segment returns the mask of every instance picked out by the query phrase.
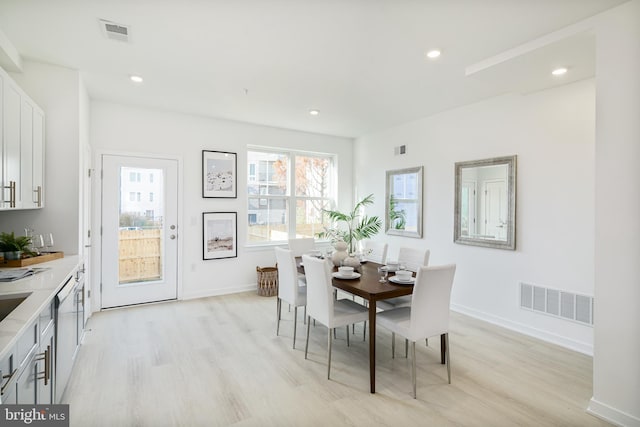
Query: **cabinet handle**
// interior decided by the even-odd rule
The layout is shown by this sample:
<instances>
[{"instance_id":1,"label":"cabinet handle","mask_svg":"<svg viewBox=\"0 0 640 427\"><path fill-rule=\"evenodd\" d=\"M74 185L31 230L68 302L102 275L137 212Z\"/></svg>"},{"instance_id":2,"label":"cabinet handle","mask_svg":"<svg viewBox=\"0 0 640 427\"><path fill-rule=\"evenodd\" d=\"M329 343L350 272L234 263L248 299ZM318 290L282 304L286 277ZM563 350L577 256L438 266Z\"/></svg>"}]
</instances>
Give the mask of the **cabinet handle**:
<instances>
[{"instance_id":1,"label":"cabinet handle","mask_svg":"<svg viewBox=\"0 0 640 427\"><path fill-rule=\"evenodd\" d=\"M44 360L45 366L43 372L39 372L38 375L43 375L42 377L38 377L38 379L44 379L44 385L47 386L50 379L50 356L51 352L50 349L50 345L47 345L47 348L44 353L38 354L38 358L35 360Z\"/></svg>"},{"instance_id":2,"label":"cabinet handle","mask_svg":"<svg viewBox=\"0 0 640 427\"><path fill-rule=\"evenodd\" d=\"M16 207L16 182L14 181L9 181L9 186L5 186L4 188L9 190L9 201L5 201L4 203L9 203L9 207L12 208Z\"/></svg>"},{"instance_id":3,"label":"cabinet handle","mask_svg":"<svg viewBox=\"0 0 640 427\"><path fill-rule=\"evenodd\" d=\"M2 379L7 379L7 380L4 385L0 388L0 395L4 395L7 387L12 382L13 378L16 374L18 370L16 369L14 369L12 373L10 375L6 375L2 376Z\"/></svg>"},{"instance_id":4,"label":"cabinet handle","mask_svg":"<svg viewBox=\"0 0 640 427\"><path fill-rule=\"evenodd\" d=\"M37 205L37 207L41 207L42 205L42 187L40 186L36 186L38 187L34 190L32 190L36 193L37 197L35 202Z\"/></svg>"}]
</instances>

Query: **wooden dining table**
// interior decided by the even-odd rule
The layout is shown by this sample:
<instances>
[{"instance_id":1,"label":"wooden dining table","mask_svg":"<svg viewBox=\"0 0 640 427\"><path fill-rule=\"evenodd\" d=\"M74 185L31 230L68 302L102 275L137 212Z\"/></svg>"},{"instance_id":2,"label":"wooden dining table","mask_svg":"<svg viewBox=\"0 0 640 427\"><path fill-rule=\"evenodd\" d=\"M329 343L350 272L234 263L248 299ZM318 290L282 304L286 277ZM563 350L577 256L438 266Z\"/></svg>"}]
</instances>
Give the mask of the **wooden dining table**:
<instances>
[{"instance_id":1,"label":"wooden dining table","mask_svg":"<svg viewBox=\"0 0 640 427\"><path fill-rule=\"evenodd\" d=\"M369 326L369 346L370 392L375 393L376 338L376 302L382 300L402 296L411 295L413 291L413 285L403 285L395 284L388 280L382 284L379 280L378 268L382 265L369 261L361 265L358 271L362 276L354 279L343 279L333 278L332 283L334 287L362 298L368 302ZM301 257L296 258L299 271L303 271L303 266L300 266ZM390 272L390 277L394 274Z\"/></svg>"},{"instance_id":2,"label":"wooden dining table","mask_svg":"<svg viewBox=\"0 0 640 427\"><path fill-rule=\"evenodd\" d=\"M368 302L369 326L369 357L370 379L370 392L375 393L376 339L376 305L377 301L406 295L411 295L413 291L413 285L400 285L387 281L383 283L379 282L380 277L377 270L381 265L370 261L361 265L359 271L362 277L355 279L343 279L333 278L332 283L334 287L362 298Z\"/></svg>"}]
</instances>

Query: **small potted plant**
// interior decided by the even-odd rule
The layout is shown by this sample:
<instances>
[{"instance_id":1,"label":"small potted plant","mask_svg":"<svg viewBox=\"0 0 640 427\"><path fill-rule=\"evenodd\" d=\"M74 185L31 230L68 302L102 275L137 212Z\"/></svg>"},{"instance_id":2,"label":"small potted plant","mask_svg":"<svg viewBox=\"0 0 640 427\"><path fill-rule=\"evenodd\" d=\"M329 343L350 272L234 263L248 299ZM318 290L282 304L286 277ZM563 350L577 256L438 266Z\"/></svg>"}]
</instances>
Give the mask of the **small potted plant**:
<instances>
[{"instance_id":1,"label":"small potted plant","mask_svg":"<svg viewBox=\"0 0 640 427\"><path fill-rule=\"evenodd\" d=\"M363 215L361 211L364 207L373 204L373 194L370 194L358 202L350 212L345 213L335 210L322 210L332 222L332 227L325 227L324 231L316 234L318 238L327 238L331 239L333 243L340 242L346 245L348 249L349 258L353 257L359 240L370 238L379 232L382 224L381 220L376 216L371 216ZM355 260L359 267L359 260ZM338 226L343 223L343 228Z\"/></svg>"},{"instance_id":2,"label":"small potted plant","mask_svg":"<svg viewBox=\"0 0 640 427\"><path fill-rule=\"evenodd\" d=\"M6 260L20 260L24 254L31 256L35 254L27 248L31 245L31 238L27 236L15 236L14 232L8 233L1 232L0 235L0 252L4 252L4 256Z\"/></svg>"}]
</instances>

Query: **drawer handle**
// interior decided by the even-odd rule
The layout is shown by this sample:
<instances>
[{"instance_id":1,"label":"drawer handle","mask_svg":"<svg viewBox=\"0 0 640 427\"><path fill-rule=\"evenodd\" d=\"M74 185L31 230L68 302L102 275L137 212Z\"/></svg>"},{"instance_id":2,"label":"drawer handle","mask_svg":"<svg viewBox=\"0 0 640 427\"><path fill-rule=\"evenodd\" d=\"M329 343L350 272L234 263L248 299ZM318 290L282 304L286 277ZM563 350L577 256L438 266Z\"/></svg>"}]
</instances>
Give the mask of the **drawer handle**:
<instances>
[{"instance_id":1,"label":"drawer handle","mask_svg":"<svg viewBox=\"0 0 640 427\"><path fill-rule=\"evenodd\" d=\"M44 385L47 386L50 379L50 356L51 352L50 349L50 345L48 345L44 353L38 354L36 360L41 361L39 360L44 360L45 366L43 372L39 372L38 375L44 375L37 378L38 379L44 379Z\"/></svg>"},{"instance_id":2,"label":"drawer handle","mask_svg":"<svg viewBox=\"0 0 640 427\"><path fill-rule=\"evenodd\" d=\"M13 378L16 374L18 370L16 369L14 369L12 373L10 375L6 375L2 376L3 379L7 379L7 380L0 390L0 395L4 395L7 387L11 383Z\"/></svg>"}]
</instances>

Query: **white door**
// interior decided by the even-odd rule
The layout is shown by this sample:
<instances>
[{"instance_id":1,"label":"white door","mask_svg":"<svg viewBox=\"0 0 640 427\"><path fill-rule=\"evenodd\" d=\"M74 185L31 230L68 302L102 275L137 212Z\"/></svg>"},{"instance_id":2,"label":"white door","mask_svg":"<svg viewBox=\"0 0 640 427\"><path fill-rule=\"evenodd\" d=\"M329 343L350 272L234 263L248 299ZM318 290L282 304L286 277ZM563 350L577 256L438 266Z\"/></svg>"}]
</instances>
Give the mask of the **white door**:
<instances>
[{"instance_id":1,"label":"white door","mask_svg":"<svg viewBox=\"0 0 640 427\"><path fill-rule=\"evenodd\" d=\"M487 181L485 185L485 234L499 240L506 240L507 222L506 224L507 214L507 200L506 183L503 179L496 181Z\"/></svg>"},{"instance_id":2,"label":"white door","mask_svg":"<svg viewBox=\"0 0 640 427\"><path fill-rule=\"evenodd\" d=\"M178 246L177 219L178 164L177 160L111 155L102 155L102 257L101 268L102 308L166 300L177 299L177 262Z\"/></svg>"},{"instance_id":3,"label":"white door","mask_svg":"<svg viewBox=\"0 0 640 427\"><path fill-rule=\"evenodd\" d=\"M461 191L462 191L461 202L461 236L473 236L477 235L476 228L476 181L463 181Z\"/></svg>"}]
</instances>

